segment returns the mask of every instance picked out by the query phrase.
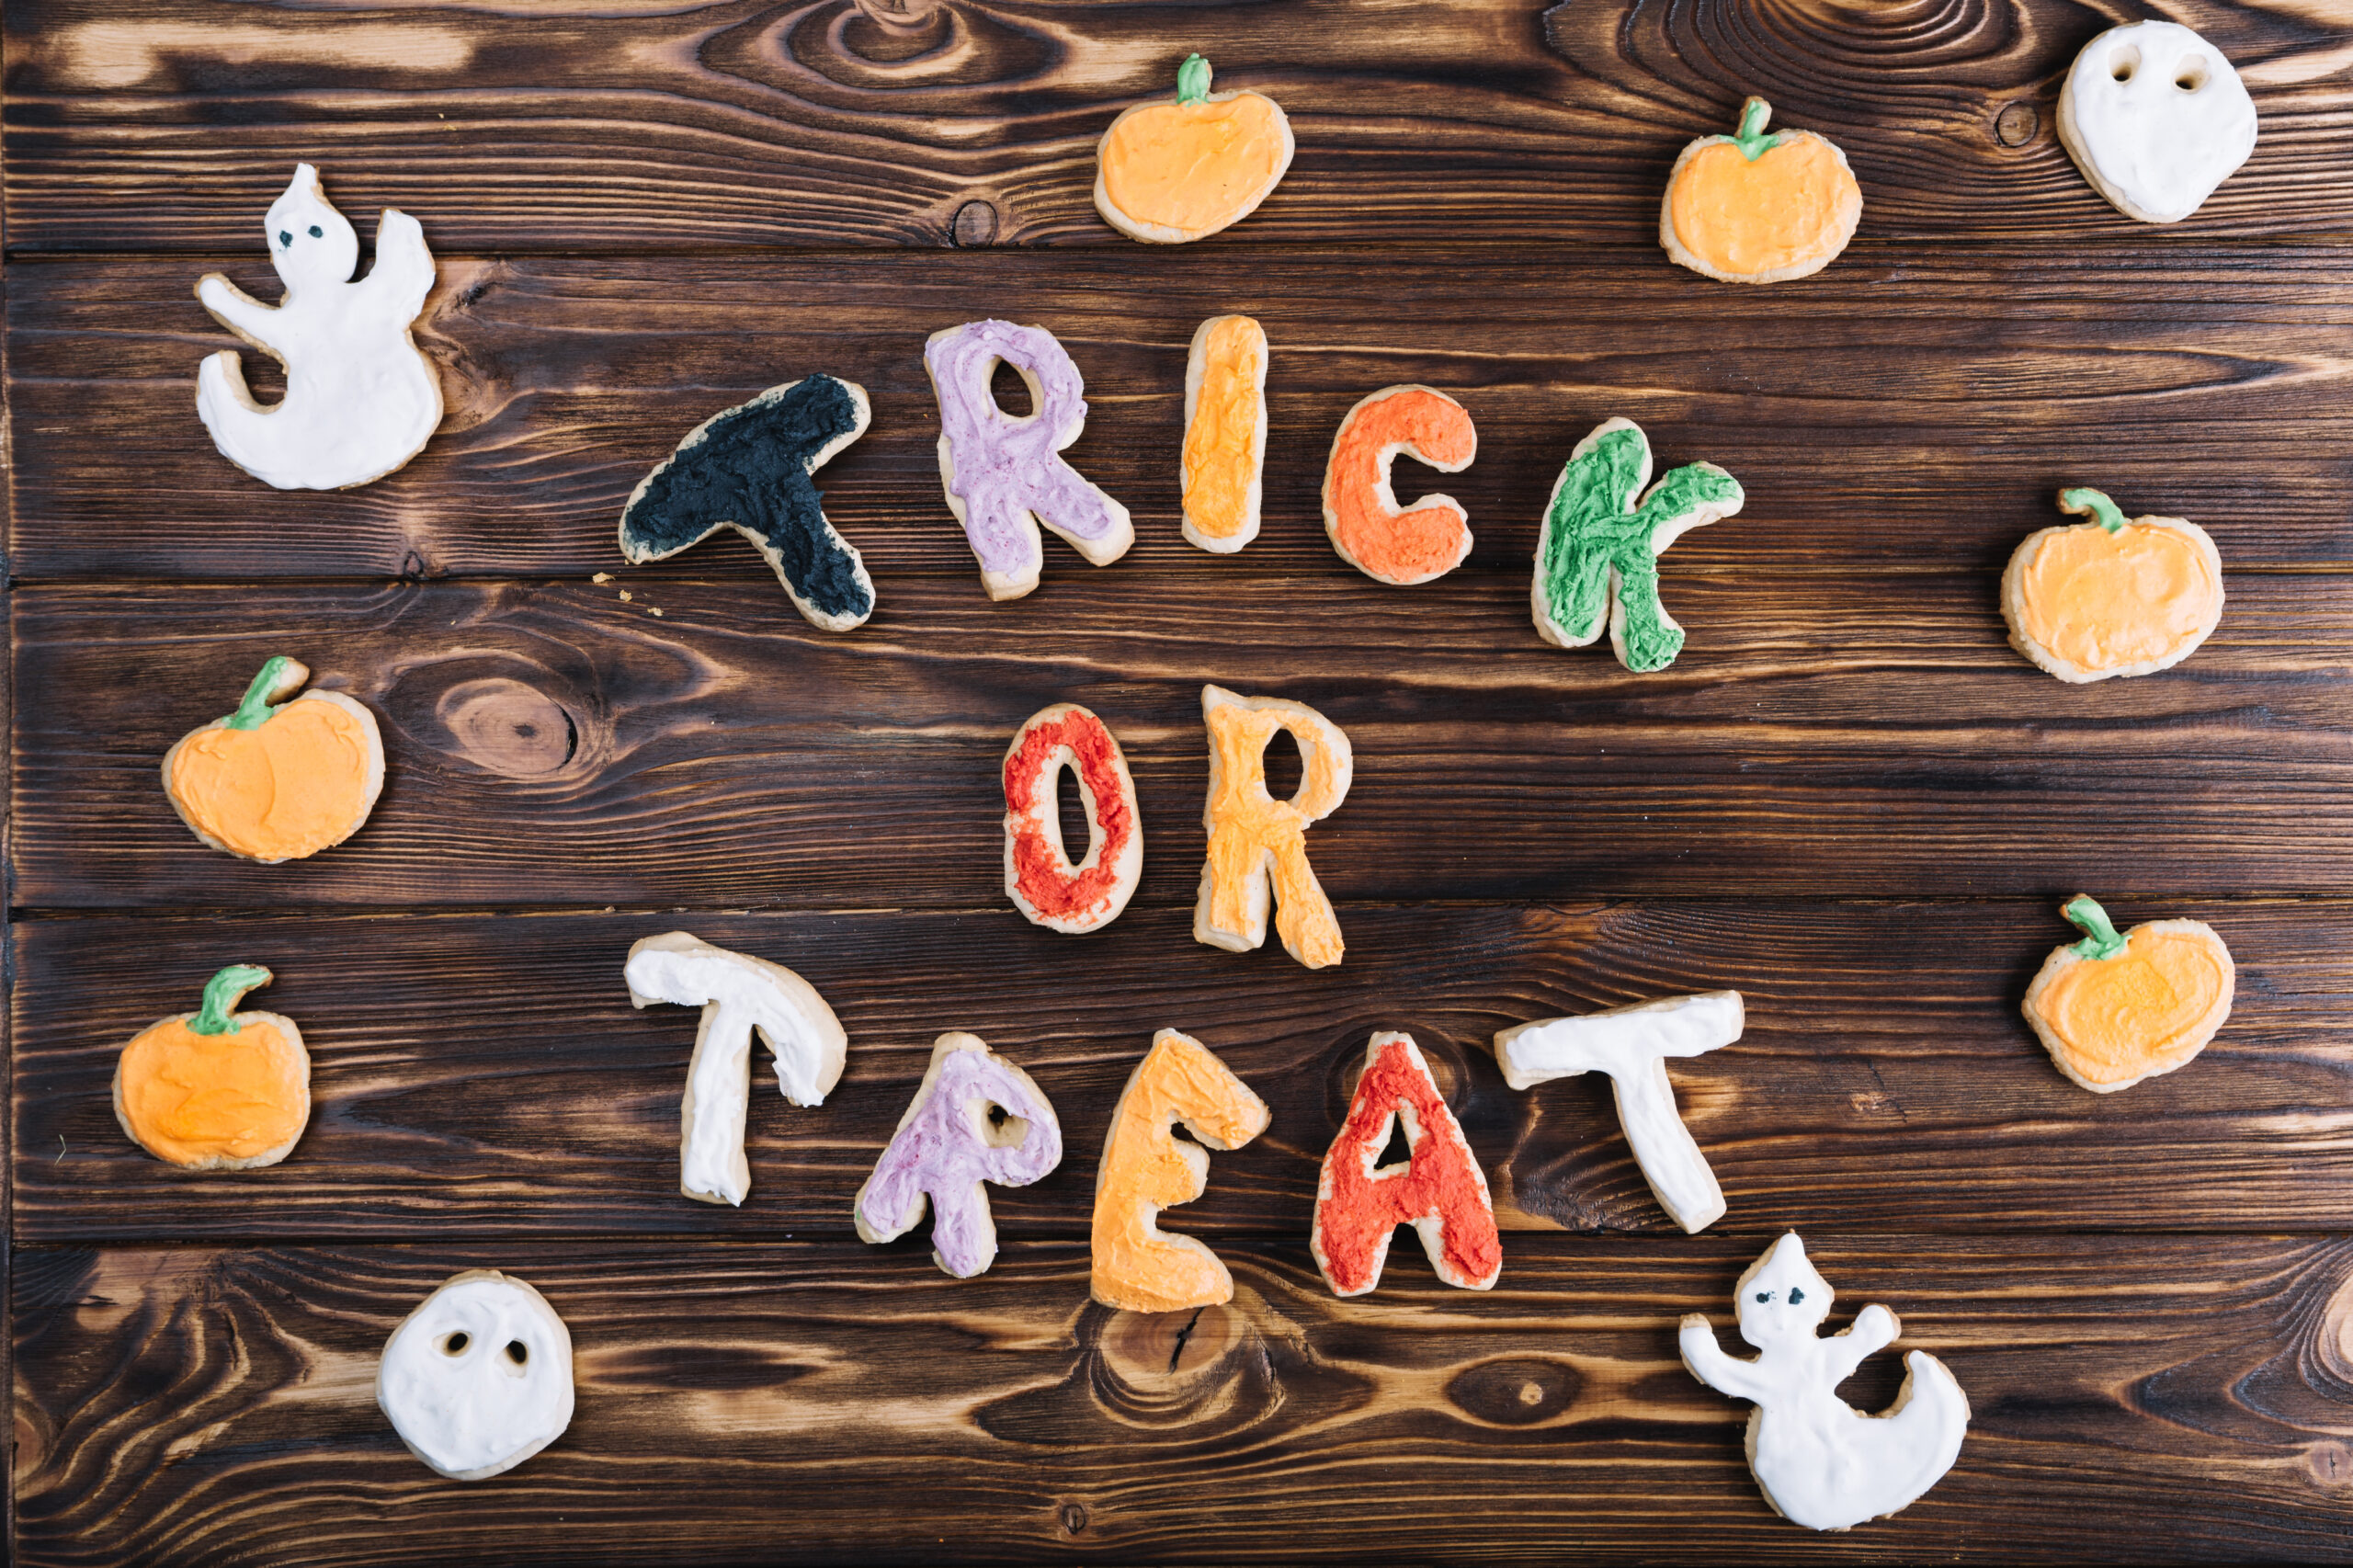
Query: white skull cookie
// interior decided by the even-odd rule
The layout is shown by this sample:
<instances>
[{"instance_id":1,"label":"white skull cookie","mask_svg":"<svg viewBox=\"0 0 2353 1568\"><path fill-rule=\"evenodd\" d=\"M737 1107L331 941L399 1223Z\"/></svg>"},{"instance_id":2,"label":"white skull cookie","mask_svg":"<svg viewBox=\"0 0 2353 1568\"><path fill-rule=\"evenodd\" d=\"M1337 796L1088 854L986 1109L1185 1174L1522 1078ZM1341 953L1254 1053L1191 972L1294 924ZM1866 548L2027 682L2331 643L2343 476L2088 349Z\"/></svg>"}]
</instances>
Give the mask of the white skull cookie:
<instances>
[{"instance_id":1,"label":"white skull cookie","mask_svg":"<svg viewBox=\"0 0 2353 1568\"><path fill-rule=\"evenodd\" d=\"M532 1286L493 1270L466 1270L447 1280L394 1330L381 1353L377 1381L377 1401L404 1444L431 1469L453 1480L472 1481L496 1476L540 1451L567 1429L574 1405L570 1337L561 1318Z\"/></svg>"},{"instance_id":2,"label":"white skull cookie","mask_svg":"<svg viewBox=\"0 0 2353 1568\"><path fill-rule=\"evenodd\" d=\"M2256 141L2256 113L2252 100L2232 64L2196 31L2174 22L2144 21L2103 31L2085 47L2067 74L2059 106L2060 139L2086 180L2119 210L2142 222L2170 223L2190 217L2221 183L2245 162Z\"/></svg>"}]
</instances>

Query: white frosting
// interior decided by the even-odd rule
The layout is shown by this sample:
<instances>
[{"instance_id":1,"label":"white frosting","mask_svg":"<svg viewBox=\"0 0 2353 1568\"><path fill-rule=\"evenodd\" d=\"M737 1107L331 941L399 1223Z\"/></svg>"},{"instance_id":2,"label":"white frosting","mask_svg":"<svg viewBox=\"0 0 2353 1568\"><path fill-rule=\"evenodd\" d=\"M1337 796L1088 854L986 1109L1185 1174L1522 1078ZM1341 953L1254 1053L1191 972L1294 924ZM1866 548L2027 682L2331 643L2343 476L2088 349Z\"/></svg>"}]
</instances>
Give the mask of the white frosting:
<instances>
[{"instance_id":1,"label":"white frosting","mask_svg":"<svg viewBox=\"0 0 2353 1568\"><path fill-rule=\"evenodd\" d=\"M216 272L197 284L198 299L222 324L285 365L288 392L277 406L265 409L251 397L235 351L216 353L200 365L197 411L223 455L258 479L280 489L335 489L361 484L398 469L425 446L440 421L443 406L438 376L408 335L435 281L435 266L416 221L391 208L381 216L375 264L366 278L353 282L359 245L350 223L325 199L313 166L304 164L267 213L266 243L287 293L276 308L256 301Z\"/></svg>"},{"instance_id":2,"label":"white frosting","mask_svg":"<svg viewBox=\"0 0 2353 1568\"><path fill-rule=\"evenodd\" d=\"M2174 22L2144 21L2104 31L2085 47L2067 74L2059 108L2062 141L2088 181L2122 211L2144 222L2171 222L2188 217L2249 156L2256 140L2256 114L2252 99L2230 62L2198 33Z\"/></svg>"},{"instance_id":3,"label":"white frosting","mask_svg":"<svg viewBox=\"0 0 2353 1568\"><path fill-rule=\"evenodd\" d=\"M1620 1125L1643 1173L1662 1207L1688 1233L1697 1233L1723 1214L1726 1203L1711 1169L1680 1119L1664 1059L1700 1055L1739 1039L1745 1024L1744 1002L1736 991L1683 995L1590 1015L1538 1021L1504 1031L1494 1037L1496 1057L1509 1086L1521 1091L1554 1079L1597 1070L1610 1076Z\"/></svg>"},{"instance_id":4,"label":"white frosting","mask_svg":"<svg viewBox=\"0 0 2353 1568\"><path fill-rule=\"evenodd\" d=\"M467 1271L444 1283L396 1328L381 1352L377 1381L377 1401L404 1443L428 1466L451 1479L480 1480L502 1472L540 1451L567 1429L574 1409L569 1331L552 1309L530 1286L492 1271Z\"/></svg>"},{"instance_id":5,"label":"white frosting","mask_svg":"<svg viewBox=\"0 0 2353 1568\"><path fill-rule=\"evenodd\" d=\"M707 945L686 932L644 938L632 946L623 971L634 1007L662 1003L703 1008L682 1104L681 1190L700 1200L739 1205L749 1193L750 1175L743 1145L748 1108L752 1033L756 1029L771 1049L781 1094L795 1106L817 1106L838 1080L846 1062L847 1037L833 1012L813 987L788 968Z\"/></svg>"},{"instance_id":6,"label":"white frosting","mask_svg":"<svg viewBox=\"0 0 2353 1568\"><path fill-rule=\"evenodd\" d=\"M1755 1402L1746 1437L1750 1465L1770 1505L1790 1520L1817 1530L1839 1530L1897 1512L1926 1493L1955 1463L1971 1415L1966 1396L1943 1364L1920 1351L1906 1356L1907 1380L1889 1411L1873 1417L1847 1405L1834 1392L1868 1357L1893 1342L1901 1332L1898 1318L1882 1305L1866 1306L1850 1328L1827 1338L1817 1335L1834 1293L1811 1265L1796 1233L1788 1233L1743 1275L1735 1291L1741 1337L1762 1353L1753 1361L1727 1357L1703 1314L1684 1317L1679 1335L1683 1360L1695 1378L1723 1393Z\"/></svg>"}]
</instances>

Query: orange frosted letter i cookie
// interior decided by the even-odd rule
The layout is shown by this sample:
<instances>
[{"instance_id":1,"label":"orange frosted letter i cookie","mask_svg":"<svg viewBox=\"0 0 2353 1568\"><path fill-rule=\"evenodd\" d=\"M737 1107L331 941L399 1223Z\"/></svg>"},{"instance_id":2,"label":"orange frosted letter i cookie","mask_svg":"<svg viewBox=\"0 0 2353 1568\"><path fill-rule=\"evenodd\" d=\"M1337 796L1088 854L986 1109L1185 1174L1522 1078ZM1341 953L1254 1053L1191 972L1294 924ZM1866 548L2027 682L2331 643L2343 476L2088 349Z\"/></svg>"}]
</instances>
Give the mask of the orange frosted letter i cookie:
<instances>
[{"instance_id":1,"label":"orange frosted letter i cookie","mask_svg":"<svg viewBox=\"0 0 2353 1568\"><path fill-rule=\"evenodd\" d=\"M1259 532L1267 420L1265 387L1268 365L1268 344L1261 324L1247 315L1222 315L1203 322L1192 340L1188 363L1180 470L1184 538L1199 548L1217 553L1236 553Z\"/></svg>"},{"instance_id":2,"label":"orange frosted letter i cookie","mask_svg":"<svg viewBox=\"0 0 2353 1568\"><path fill-rule=\"evenodd\" d=\"M1196 940L1231 951L1245 951L1264 945L1270 895L1280 902L1275 926L1286 950L1309 969L1340 963L1345 949L1336 914L1315 878L1303 843L1306 827L1336 811L1347 796L1353 772L1353 749L1341 729L1304 704L1278 699L1246 698L1211 684L1203 688L1202 700L1209 742L1210 779L1204 818L1209 842L1194 926ZM1266 788L1264 751L1278 730L1287 730L1298 744L1303 763L1301 786L1290 800L1276 801Z\"/></svg>"},{"instance_id":3,"label":"orange frosted letter i cookie","mask_svg":"<svg viewBox=\"0 0 2353 1568\"><path fill-rule=\"evenodd\" d=\"M1457 472L1469 466L1476 456L1476 432L1468 412L1451 397L1428 386L1411 384L1386 388L1361 400L1344 416L1330 450L1322 504L1327 534L1340 557L1376 580L1394 585L1413 585L1436 579L1455 569L1468 554L1472 540L1465 509L1450 496L1434 493L1401 508L1392 487L1392 460L1402 451L1443 472Z\"/></svg>"}]
</instances>

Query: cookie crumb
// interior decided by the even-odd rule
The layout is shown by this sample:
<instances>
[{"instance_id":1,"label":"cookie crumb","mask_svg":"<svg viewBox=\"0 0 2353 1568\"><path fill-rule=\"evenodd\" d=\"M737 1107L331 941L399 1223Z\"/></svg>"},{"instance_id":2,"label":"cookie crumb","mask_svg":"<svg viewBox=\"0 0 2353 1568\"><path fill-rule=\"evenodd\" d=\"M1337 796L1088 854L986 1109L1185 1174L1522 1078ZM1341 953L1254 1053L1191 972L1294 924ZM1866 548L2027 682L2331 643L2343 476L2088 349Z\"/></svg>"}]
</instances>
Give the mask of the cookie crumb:
<instances>
[{"instance_id":1,"label":"cookie crumb","mask_svg":"<svg viewBox=\"0 0 2353 1568\"><path fill-rule=\"evenodd\" d=\"M598 585L608 584L613 581L612 574L600 571L592 575L592 583Z\"/></svg>"},{"instance_id":2,"label":"cookie crumb","mask_svg":"<svg viewBox=\"0 0 2353 1568\"><path fill-rule=\"evenodd\" d=\"M633 594L629 590L624 589L620 591L620 599L625 603L633 601Z\"/></svg>"}]
</instances>

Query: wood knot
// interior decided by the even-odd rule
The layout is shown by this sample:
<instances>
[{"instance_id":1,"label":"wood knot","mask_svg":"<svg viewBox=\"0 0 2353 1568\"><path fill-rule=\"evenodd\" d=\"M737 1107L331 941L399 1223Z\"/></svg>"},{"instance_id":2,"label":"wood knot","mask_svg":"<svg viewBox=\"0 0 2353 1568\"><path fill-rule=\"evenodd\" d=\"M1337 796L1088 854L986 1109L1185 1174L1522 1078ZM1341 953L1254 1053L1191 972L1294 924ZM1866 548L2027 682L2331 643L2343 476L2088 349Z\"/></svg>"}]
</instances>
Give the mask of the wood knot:
<instances>
[{"instance_id":1,"label":"wood knot","mask_svg":"<svg viewBox=\"0 0 2353 1568\"><path fill-rule=\"evenodd\" d=\"M976 199L965 202L957 209L950 224L949 232L952 244L959 248L976 248L993 244L999 229L999 215L995 206L987 200Z\"/></svg>"},{"instance_id":2,"label":"wood knot","mask_svg":"<svg viewBox=\"0 0 2353 1568\"><path fill-rule=\"evenodd\" d=\"M1089 1392L1098 1412L1126 1427L1180 1428L1203 1436L1256 1424L1281 1403L1272 1363L1259 1330L1243 1309L1230 1303L1164 1313L1108 1312L1094 1318L1095 1342L1086 1374Z\"/></svg>"},{"instance_id":3,"label":"wood knot","mask_svg":"<svg viewBox=\"0 0 2353 1568\"><path fill-rule=\"evenodd\" d=\"M2040 129L2040 116L2035 105L2022 101L2008 104L2000 110L1995 119L1995 134L2000 144L2011 148L2022 147L2035 140Z\"/></svg>"},{"instance_id":4,"label":"wood knot","mask_svg":"<svg viewBox=\"0 0 2353 1568\"><path fill-rule=\"evenodd\" d=\"M1532 1358L1514 1358L1479 1364L1455 1375L1447 1387L1448 1397L1472 1419L1494 1426L1524 1426L1552 1422L1565 1415L1575 1402L1584 1383L1581 1373L1565 1362Z\"/></svg>"},{"instance_id":5,"label":"wood knot","mask_svg":"<svg viewBox=\"0 0 2353 1568\"><path fill-rule=\"evenodd\" d=\"M1089 1511L1081 1504L1074 1502L1062 1504L1058 1511L1059 1521L1065 1533L1075 1535L1085 1530L1089 1521Z\"/></svg>"},{"instance_id":6,"label":"wood knot","mask_svg":"<svg viewBox=\"0 0 2353 1568\"><path fill-rule=\"evenodd\" d=\"M447 689L438 705L437 715L466 759L488 771L515 778L536 778L560 771L573 760L579 749L579 729L566 710L545 694L521 681L505 676L467 680Z\"/></svg>"}]
</instances>

